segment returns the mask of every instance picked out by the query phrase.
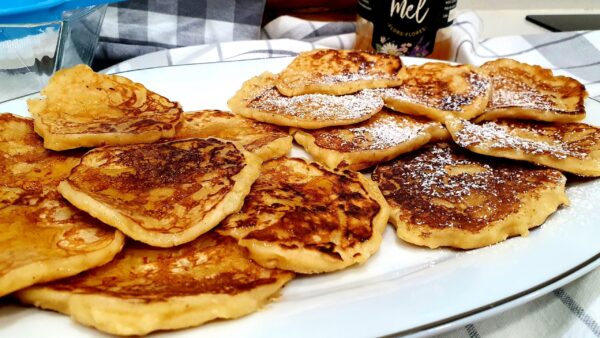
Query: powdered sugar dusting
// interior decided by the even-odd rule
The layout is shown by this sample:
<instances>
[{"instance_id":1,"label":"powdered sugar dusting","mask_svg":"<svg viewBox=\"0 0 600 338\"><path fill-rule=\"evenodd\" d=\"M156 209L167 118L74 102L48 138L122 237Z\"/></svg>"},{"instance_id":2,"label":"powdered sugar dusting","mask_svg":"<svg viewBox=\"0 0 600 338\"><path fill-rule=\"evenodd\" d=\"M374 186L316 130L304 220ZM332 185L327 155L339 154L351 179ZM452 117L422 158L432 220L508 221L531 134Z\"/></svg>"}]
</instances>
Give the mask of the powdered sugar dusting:
<instances>
[{"instance_id":1,"label":"powdered sugar dusting","mask_svg":"<svg viewBox=\"0 0 600 338\"><path fill-rule=\"evenodd\" d=\"M405 171L409 179L419 183L420 190L429 197L446 198L450 197L459 198L470 195L476 190L485 191L489 190L492 167L488 164L466 158L457 157L445 147L435 146L430 149L430 152L420 154L412 161L405 164ZM454 179L447 174L446 167L474 166L475 165L482 169L477 172L468 174L469 179ZM506 184L505 180L501 178L497 178L495 184Z\"/></svg>"},{"instance_id":2,"label":"powdered sugar dusting","mask_svg":"<svg viewBox=\"0 0 600 338\"><path fill-rule=\"evenodd\" d=\"M377 112L383 107L383 100L377 95L371 92L363 91L355 94L339 96L320 94L308 94L291 97L282 96L275 88L270 88L249 103L248 106L252 108L305 120L315 120L319 121L330 120L350 120L359 119Z\"/></svg>"},{"instance_id":3,"label":"powdered sugar dusting","mask_svg":"<svg viewBox=\"0 0 600 338\"><path fill-rule=\"evenodd\" d=\"M419 118L415 118L394 113L385 109L369 120L350 126L334 127L310 131L308 131L315 139L315 144L319 147L347 152L353 151L380 150L392 148L408 143L412 143L416 146L423 144L429 141L428 133L432 133L437 129L442 129L441 123Z\"/></svg>"},{"instance_id":4,"label":"powdered sugar dusting","mask_svg":"<svg viewBox=\"0 0 600 338\"><path fill-rule=\"evenodd\" d=\"M560 142L560 140L542 137L538 140L530 139L521 136L515 135L515 130L519 130L519 127L514 128L491 121L479 125L466 121L462 121L462 129L457 132L456 137L457 143L463 147L479 146L494 149L516 149L532 155L547 155L559 159L565 159L569 157L581 158L585 158L587 154L576 149L570 148L567 143ZM543 134L539 132L536 134Z\"/></svg>"},{"instance_id":5,"label":"powdered sugar dusting","mask_svg":"<svg viewBox=\"0 0 600 338\"><path fill-rule=\"evenodd\" d=\"M370 140L368 149L373 150L377 150L389 148L396 146L422 135L424 130L427 125L419 123L411 124L404 121L400 122L392 116L386 115L388 116L383 116L372 123L367 125L350 129L356 138Z\"/></svg>"},{"instance_id":6,"label":"powdered sugar dusting","mask_svg":"<svg viewBox=\"0 0 600 338\"><path fill-rule=\"evenodd\" d=\"M372 175L373 179L377 181L382 192L392 207L399 208L403 217L408 217L410 223L424 225L428 227L457 227L477 232L494 221L502 219L520 208L523 195L535 195L540 188L564 183L564 176L555 170L534 168L526 166L516 166L491 158L484 158L447 143L439 143L427 147L416 153L406 155L391 163L379 166Z\"/></svg>"},{"instance_id":7,"label":"powdered sugar dusting","mask_svg":"<svg viewBox=\"0 0 600 338\"><path fill-rule=\"evenodd\" d=\"M493 84L494 88L491 99L487 108L516 107L526 108L550 111L551 110L560 110L560 108L550 95L540 91L540 89L534 88L526 83L514 79L497 76L493 78Z\"/></svg>"},{"instance_id":8,"label":"powdered sugar dusting","mask_svg":"<svg viewBox=\"0 0 600 338\"><path fill-rule=\"evenodd\" d=\"M314 83L332 84L353 82L362 81L368 81L391 80L396 80L395 76L384 74L374 74L363 71L361 72L340 74L326 75L323 76L314 81Z\"/></svg>"}]
</instances>

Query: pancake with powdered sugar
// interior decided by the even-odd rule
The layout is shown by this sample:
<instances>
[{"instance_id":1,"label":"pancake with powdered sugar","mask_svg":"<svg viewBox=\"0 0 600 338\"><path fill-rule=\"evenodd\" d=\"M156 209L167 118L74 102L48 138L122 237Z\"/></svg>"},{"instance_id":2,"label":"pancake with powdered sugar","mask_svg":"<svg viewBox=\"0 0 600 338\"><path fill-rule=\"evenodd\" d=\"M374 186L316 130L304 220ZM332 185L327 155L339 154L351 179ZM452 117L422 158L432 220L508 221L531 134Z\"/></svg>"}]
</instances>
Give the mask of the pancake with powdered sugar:
<instances>
[{"instance_id":1,"label":"pancake with powdered sugar","mask_svg":"<svg viewBox=\"0 0 600 338\"><path fill-rule=\"evenodd\" d=\"M539 225L562 204L568 204L565 188L566 179L558 170L533 167L526 164L480 156L450 143L436 143L377 167L372 176L379 186L391 209L390 221L395 225L398 237L412 244L434 248L446 246L464 249L478 248L502 241L511 236L528 234L529 229Z\"/></svg>"},{"instance_id":2,"label":"pancake with powdered sugar","mask_svg":"<svg viewBox=\"0 0 600 338\"><path fill-rule=\"evenodd\" d=\"M441 123L430 120L426 118L395 113L385 108L369 120L349 126L332 127L314 130L297 130L294 134L294 138L316 160L330 168L361 170L375 165L381 162L392 159L401 154L412 151L429 142L441 140L449 138L449 134Z\"/></svg>"},{"instance_id":3,"label":"pancake with powdered sugar","mask_svg":"<svg viewBox=\"0 0 600 338\"><path fill-rule=\"evenodd\" d=\"M277 75L266 72L245 82L242 87L228 102L229 107L234 113L263 122L271 123L276 125L312 129L334 126L354 124L368 119L381 110L383 106L383 101L377 93L364 91L353 94L338 96L322 94L308 94L291 97L281 95L275 87Z\"/></svg>"}]
</instances>

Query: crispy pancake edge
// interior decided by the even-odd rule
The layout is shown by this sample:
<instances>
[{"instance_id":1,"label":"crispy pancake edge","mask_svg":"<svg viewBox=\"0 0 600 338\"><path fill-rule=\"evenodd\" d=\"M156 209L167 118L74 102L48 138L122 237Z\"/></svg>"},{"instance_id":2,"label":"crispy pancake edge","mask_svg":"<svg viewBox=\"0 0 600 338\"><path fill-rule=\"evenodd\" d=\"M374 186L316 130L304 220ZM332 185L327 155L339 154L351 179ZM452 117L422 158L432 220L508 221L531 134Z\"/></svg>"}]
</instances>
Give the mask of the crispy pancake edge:
<instances>
[{"instance_id":1,"label":"crispy pancake edge","mask_svg":"<svg viewBox=\"0 0 600 338\"><path fill-rule=\"evenodd\" d=\"M114 230L112 240L103 247L97 250L80 253L74 253L68 256L59 258L48 258L37 260L8 271L6 274L0 276L0 297L15 291L35 284L54 280L74 275L78 273L104 264L112 260L115 255L121 251L125 241L124 235L119 230ZM9 121L34 125L32 119L7 113L0 113L3 121ZM37 198L43 201L54 202L54 198L47 199L40 194ZM11 219L4 220L4 227L11 228ZM18 143L20 140L13 139L3 141L9 143ZM47 186L46 189L55 190L54 186ZM38 138L32 129L29 130L31 134ZM39 183L34 180L30 183ZM48 157L48 151L44 150ZM64 250L57 247L56 250ZM43 148L40 143L39 148ZM59 235L58 231L54 235ZM26 206L27 209L32 206Z\"/></svg>"},{"instance_id":2,"label":"crispy pancake edge","mask_svg":"<svg viewBox=\"0 0 600 338\"><path fill-rule=\"evenodd\" d=\"M105 223L117 228L130 237L141 242L154 246L167 248L189 242L218 225L227 216L240 210L243 205L244 197L249 193L251 185L258 177L262 160L257 156L245 150L235 142L225 141L233 144L244 156L246 164L242 170L233 176L235 183L231 190L223 198L204 218L185 230L176 234L166 234L146 231L138 224L109 205L90 196L83 191L70 184L68 179L61 182L58 187L58 191L73 205Z\"/></svg>"},{"instance_id":3,"label":"crispy pancake edge","mask_svg":"<svg viewBox=\"0 0 600 338\"><path fill-rule=\"evenodd\" d=\"M96 147L109 145L114 146L145 143L152 143L164 138L170 138L175 136L176 128L176 123L171 129L162 131L151 130L136 134L115 132L111 133L95 134L55 134L50 132L49 128L37 119L34 119L34 124L35 132L44 139L44 148L52 150L61 151L85 147Z\"/></svg>"},{"instance_id":4,"label":"crispy pancake edge","mask_svg":"<svg viewBox=\"0 0 600 338\"><path fill-rule=\"evenodd\" d=\"M254 290L233 296L229 295L203 295L183 297L162 303L151 304L124 302L107 296L70 294L65 291L55 291L40 287L34 287L18 292L18 298L24 303L70 315L74 320L84 325L94 327L101 331L117 335L144 335L157 330L171 330L197 326L216 319L232 319L244 316L256 311L267 304L289 280L278 280L276 284L260 286ZM95 305L101 302L109 305L111 309L98 309Z\"/></svg>"},{"instance_id":5,"label":"crispy pancake edge","mask_svg":"<svg viewBox=\"0 0 600 338\"><path fill-rule=\"evenodd\" d=\"M293 137L290 135L273 141L253 152L256 155L263 161L278 158L289 154L292 149L293 145Z\"/></svg>"},{"instance_id":6,"label":"crispy pancake edge","mask_svg":"<svg viewBox=\"0 0 600 338\"><path fill-rule=\"evenodd\" d=\"M516 107L512 107L508 108L500 108L487 110L481 115L474 119L473 121L477 123L484 121L494 120L507 118L514 119L534 120L541 121L561 123L577 122L583 120L586 115L585 111L581 113L573 114L565 114L554 111L548 110L543 111L539 110Z\"/></svg>"}]
</instances>

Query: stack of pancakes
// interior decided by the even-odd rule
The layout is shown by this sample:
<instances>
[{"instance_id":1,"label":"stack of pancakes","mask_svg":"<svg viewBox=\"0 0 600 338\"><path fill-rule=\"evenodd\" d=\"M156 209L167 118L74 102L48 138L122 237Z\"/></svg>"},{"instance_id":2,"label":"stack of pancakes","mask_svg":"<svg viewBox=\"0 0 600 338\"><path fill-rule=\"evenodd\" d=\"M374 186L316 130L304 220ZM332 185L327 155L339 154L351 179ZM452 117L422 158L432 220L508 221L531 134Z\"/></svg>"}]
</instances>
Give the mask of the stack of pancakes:
<instances>
[{"instance_id":1,"label":"stack of pancakes","mask_svg":"<svg viewBox=\"0 0 600 338\"><path fill-rule=\"evenodd\" d=\"M600 134L598 128L577 122L585 117L584 101L587 96L584 86L574 79L555 75L549 70L507 59L491 61L479 67L432 62L416 66L403 67L390 61L390 56L350 51L320 50L301 54L280 74L264 74L247 81L228 104L234 113L269 123L292 127L293 138L316 160L332 170L364 170L377 166L371 174L391 207L391 221L396 227L398 236L409 243L432 248L443 246L470 249L493 244L515 235L527 235L529 229L542 224L549 215L569 202L565 192L566 178L561 172L584 176L600 176L599 144ZM352 101L352 113L348 113L341 100ZM300 102L305 102L301 110L295 107Z\"/></svg>"},{"instance_id":2,"label":"stack of pancakes","mask_svg":"<svg viewBox=\"0 0 600 338\"><path fill-rule=\"evenodd\" d=\"M0 115L0 165L7 174L0 179L0 221L5 229L0 240L0 295L14 294L22 302L72 315L76 321L113 334L132 335L199 325L217 318L236 318L259 309L296 275L332 272L366 262L379 248L389 218L396 227L398 236L411 244L432 247L478 248L521 234L544 222L561 204L568 204L562 171L584 176L600 176L600 163L596 157L600 133L597 128L576 122L584 117L585 88L573 79L555 76L550 71L509 60L492 61L480 67L434 63L405 67L397 57L356 51L318 50L300 54L281 74L264 73L246 81L228 103L232 112L209 110L184 113L179 104L121 76L97 74L84 65L56 72L40 98L28 101L33 120L6 114ZM288 157L294 138L316 161ZM359 171L375 167L371 177Z\"/></svg>"}]
</instances>

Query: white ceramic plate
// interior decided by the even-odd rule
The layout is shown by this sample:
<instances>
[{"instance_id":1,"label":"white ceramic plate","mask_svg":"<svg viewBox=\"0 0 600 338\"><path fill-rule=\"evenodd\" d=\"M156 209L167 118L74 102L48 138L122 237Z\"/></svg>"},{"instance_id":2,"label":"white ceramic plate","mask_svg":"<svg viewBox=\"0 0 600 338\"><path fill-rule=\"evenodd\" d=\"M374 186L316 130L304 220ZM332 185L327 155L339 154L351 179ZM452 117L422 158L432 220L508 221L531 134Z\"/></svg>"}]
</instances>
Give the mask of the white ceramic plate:
<instances>
[{"instance_id":1,"label":"white ceramic plate","mask_svg":"<svg viewBox=\"0 0 600 338\"><path fill-rule=\"evenodd\" d=\"M525 238L513 238L497 245L465 252L442 249L432 250L408 245L397 239L391 226L386 231L380 251L364 265L336 273L296 278L284 289L280 299L256 313L237 320L218 321L196 328L164 333L176 337L189 335L211 337L251 336L256 337L356 337L407 334L425 335L444 332L472 320L479 320L540 296L570 281L597 266L600 249L600 228L596 225L600 217L600 180L570 180L568 190L572 205L560 210ZM151 89L181 103L186 110L207 109L226 109L226 102L245 80L267 70L277 72L290 62L290 58L282 58L158 68L127 72L122 75L142 83ZM3 304L0 308L0 337L28 336L63 337L96 336L101 333L71 321L68 317L52 312ZM0 111L27 115L24 99L0 104ZM600 104L590 101L588 111L598 110ZM407 64L422 63L422 60L405 58ZM300 149L295 148L292 155L306 156ZM600 118L589 122L600 126Z\"/></svg>"}]
</instances>

